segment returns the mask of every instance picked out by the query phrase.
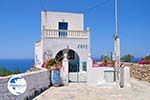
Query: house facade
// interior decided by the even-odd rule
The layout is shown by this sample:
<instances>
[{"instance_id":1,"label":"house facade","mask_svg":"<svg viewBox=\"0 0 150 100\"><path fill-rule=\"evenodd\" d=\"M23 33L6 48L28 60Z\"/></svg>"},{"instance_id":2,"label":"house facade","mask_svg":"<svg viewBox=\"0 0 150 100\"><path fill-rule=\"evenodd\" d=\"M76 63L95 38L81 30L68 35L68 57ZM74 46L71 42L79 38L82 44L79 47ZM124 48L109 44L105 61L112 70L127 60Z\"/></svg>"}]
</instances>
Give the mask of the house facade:
<instances>
[{"instance_id":1,"label":"house facade","mask_svg":"<svg viewBox=\"0 0 150 100\"><path fill-rule=\"evenodd\" d=\"M64 54L67 54L67 57L69 61L69 72L81 72L86 71L87 62L86 62L88 57L88 53L90 53L90 31L88 27L85 31L84 28L84 16L83 14L75 13L54 12L43 11L41 13L41 39L35 43L35 66L40 68L44 62L50 59L54 58L60 61L64 58Z\"/></svg>"}]
</instances>

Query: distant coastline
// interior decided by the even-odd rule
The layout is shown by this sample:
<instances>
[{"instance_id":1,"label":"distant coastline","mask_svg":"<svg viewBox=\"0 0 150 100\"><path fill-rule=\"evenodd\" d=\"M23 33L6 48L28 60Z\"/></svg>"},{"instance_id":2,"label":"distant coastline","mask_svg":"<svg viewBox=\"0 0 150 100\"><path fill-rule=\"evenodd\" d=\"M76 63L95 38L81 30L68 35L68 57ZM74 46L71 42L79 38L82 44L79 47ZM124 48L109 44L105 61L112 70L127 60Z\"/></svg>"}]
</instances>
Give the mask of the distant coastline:
<instances>
[{"instance_id":1,"label":"distant coastline","mask_svg":"<svg viewBox=\"0 0 150 100\"><path fill-rule=\"evenodd\" d=\"M0 59L0 68L5 68L11 71L15 71L18 70L22 73L31 68L34 63L34 59Z\"/></svg>"},{"instance_id":2,"label":"distant coastline","mask_svg":"<svg viewBox=\"0 0 150 100\"><path fill-rule=\"evenodd\" d=\"M22 73L31 68L34 64L34 59L0 59L0 68L5 68L11 71L15 71L18 70ZM141 57L136 57L131 61L133 62L137 62L143 58ZM97 57L93 58L95 57L91 58L95 61L99 61L101 59L99 58L95 58Z\"/></svg>"},{"instance_id":3,"label":"distant coastline","mask_svg":"<svg viewBox=\"0 0 150 100\"><path fill-rule=\"evenodd\" d=\"M132 59L133 60L131 61L136 63L142 59L142 57L135 57ZM101 58L93 57L91 58L95 61L99 61L100 59Z\"/></svg>"}]
</instances>

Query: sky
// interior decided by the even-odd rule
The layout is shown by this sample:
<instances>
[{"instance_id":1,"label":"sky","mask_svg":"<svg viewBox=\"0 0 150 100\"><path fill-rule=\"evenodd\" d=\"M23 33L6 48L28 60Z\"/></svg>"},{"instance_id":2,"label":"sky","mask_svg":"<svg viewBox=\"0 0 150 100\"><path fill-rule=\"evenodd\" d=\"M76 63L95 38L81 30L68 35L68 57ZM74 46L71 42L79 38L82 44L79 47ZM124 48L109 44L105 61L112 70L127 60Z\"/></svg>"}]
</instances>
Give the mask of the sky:
<instances>
[{"instance_id":1,"label":"sky","mask_svg":"<svg viewBox=\"0 0 150 100\"><path fill-rule=\"evenodd\" d=\"M40 39L40 35L41 15L40 17L41 10L46 10L50 11L84 13L85 29L90 26L91 32L91 49L92 57L96 58L100 58L101 55L110 55L114 48L113 36L115 32L115 28L114 5L114 0L0 0L0 59L9 59L34 58L34 42ZM150 0L119 0L118 7L118 15L119 33L121 45L121 55L132 54L136 57L140 57L145 56L150 53ZM96 5L103 3L101 4L103 5L97 6Z\"/></svg>"}]
</instances>

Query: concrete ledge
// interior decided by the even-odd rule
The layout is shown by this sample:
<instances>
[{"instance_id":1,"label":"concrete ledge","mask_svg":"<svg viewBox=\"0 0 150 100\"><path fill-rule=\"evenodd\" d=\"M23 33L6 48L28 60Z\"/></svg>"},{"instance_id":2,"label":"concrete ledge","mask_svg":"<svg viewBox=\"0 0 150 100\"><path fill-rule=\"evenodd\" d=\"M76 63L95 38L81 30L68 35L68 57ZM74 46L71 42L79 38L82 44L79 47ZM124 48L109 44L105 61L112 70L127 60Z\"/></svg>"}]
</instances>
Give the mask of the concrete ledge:
<instances>
[{"instance_id":1,"label":"concrete ledge","mask_svg":"<svg viewBox=\"0 0 150 100\"><path fill-rule=\"evenodd\" d=\"M9 91L7 87L7 84L8 80L12 77L10 76L4 77L0 77L0 100L22 100L31 99L35 96L42 92L44 90L49 87L50 83L50 74L49 70L44 69L42 70L41 70L33 72L19 74L17 75L22 75L25 80L26 80L27 84L27 88L25 92L25 93L22 94L18 96L12 95Z\"/></svg>"},{"instance_id":2,"label":"concrete ledge","mask_svg":"<svg viewBox=\"0 0 150 100\"><path fill-rule=\"evenodd\" d=\"M112 79L110 77L106 77L105 72L108 72L106 71L111 72L111 70L114 74L113 70L114 72L114 68L110 67L104 67L92 68L92 67L88 69L87 72L87 84L90 85L97 86L101 84L105 83L108 81L106 80L110 80ZM105 78L109 78L109 79L105 80L107 79ZM110 82L110 83L114 83L112 82L114 81Z\"/></svg>"}]
</instances>

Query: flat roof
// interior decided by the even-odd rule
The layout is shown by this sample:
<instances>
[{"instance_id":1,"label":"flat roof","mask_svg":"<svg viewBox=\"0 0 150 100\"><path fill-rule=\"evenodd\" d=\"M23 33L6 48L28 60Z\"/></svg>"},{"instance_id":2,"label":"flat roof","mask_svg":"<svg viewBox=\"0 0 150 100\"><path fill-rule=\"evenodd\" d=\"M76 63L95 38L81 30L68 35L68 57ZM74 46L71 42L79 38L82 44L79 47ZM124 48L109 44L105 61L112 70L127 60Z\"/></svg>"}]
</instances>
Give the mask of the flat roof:
<instances>
[{"instance_id":1,"label":"flat roof","mask_svg":"<svg viewBox=\"0 0 150 100\"><path fill-rule=\"evenodd\" d=\"M81 15L85 15L83 13L71 12L63 12L55 11L57 12L53 11L42 10L41 12L53 13L58 14L73 14L78 15L76 14Z\"/></svg>"}]
</instances>

